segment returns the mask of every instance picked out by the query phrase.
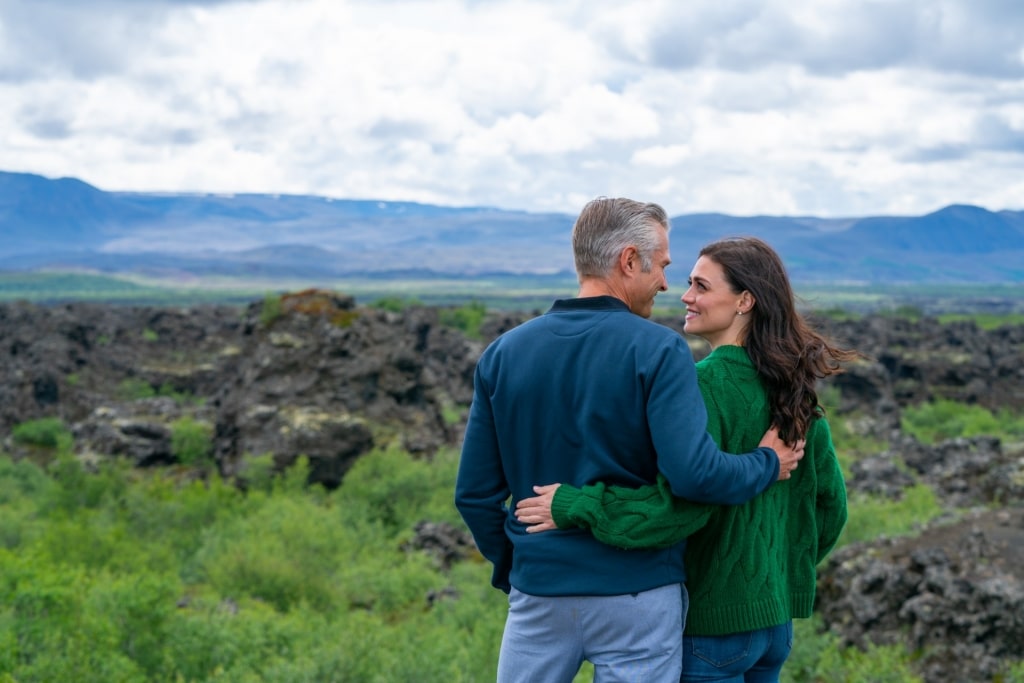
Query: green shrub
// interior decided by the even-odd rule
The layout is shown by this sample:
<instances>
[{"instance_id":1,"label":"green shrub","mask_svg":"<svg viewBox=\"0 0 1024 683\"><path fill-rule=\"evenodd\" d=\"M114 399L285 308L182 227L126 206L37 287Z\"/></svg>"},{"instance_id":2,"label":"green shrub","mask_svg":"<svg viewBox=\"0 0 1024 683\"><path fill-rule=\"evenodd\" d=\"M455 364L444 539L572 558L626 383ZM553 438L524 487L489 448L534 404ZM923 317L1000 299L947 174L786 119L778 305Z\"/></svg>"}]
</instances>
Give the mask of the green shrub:
<instances>
[{"instance_id":1,"label":"green shrub","mask_svg":"<svg viewBox=\"0 0 1024 683\"><path fill-rule=\"evenodd\" d=\"M946 512L940 503L934 491L926 485L918 484L904 490L902 498L897 501L863 494L851 496L849 503L849 519L838 544L843 545L850 543L873 540L883 536L893 537L910 534L920 529L922 525L939 517Z\"/></svg>"},{"instance_id":2,"label":"green shrub","mask_svg":"<svg viewBox=\"0 0 1024 683\"><path fill-rule=\"evenodd\" d=\"M335 576L355 547L351 531L336 523L332 509L307 496L282 496L257 497L260 506L243 516L232 517L206 531L202 545L195 553L199 574L222 594L236 598L249 597L261 600L284 612L301 604L319 611L327 611L339 605L341 585Z\"/></svg>"},{"instance_id":3,"label":"green shrub","mask_svg":"<svg viewBox=\"0 0 1024 683\"><path fill-rule=\"evenodd\" d=\"M48 417L29 421L14 426L12 430L12 437L15 443L23 445L50 449L60 452L69 452L74 441L70 431L61 419L57 417Z\"/></svg>"},{"instance_id":4,"label":"green shrub","mask_svg":"<svg viewBox=\"0 0 1024 683\"><path fill-rule=\"evenodd\" d=\"M820 618L816 615L810 619L798 619L794 621L794 637L793 648L780 677L781 683L920 683L922 679L911 670L911 658L903 646L870 647L867 651L842 646L840 639L831 633L822 629Z\"/></svg>"},{"instance_id":5,"label":"green shrub","mask_svg":"<svg viewBox=\"0 0 1024 683\"><path fill-rule=\"evenodd\" d=\"M197 581L196 552L204 544L204 536L225 520L245 514L246 507L259 501L249 501L243 492L219 478L211 477L204 480L179 480L159 471L138 481L126 491L120 510L125 519L126 533L139 544L149 548L151 555L158 556L158 551L169 555L168 563L176 563L183 580Z\"/></svg>"},{"instance_id":6,"label":"green shrub","mask_svg":"<svg viewBox=\"0 0 1024 683\"><path fill-rule=\"evenodd\" d=\"M998 674L994 677L994 683L1024 683L1024 660L1019 660L1008 665L1002 673Z\"/></svg>"},{"instance_id":7,"label":"green shrub","mask_svg":"<svg viewBox=\"0 0 1024 683\"><path fill-rule=\"evenodd\" d=\"M171 453L182 464L206 467L212 463L213 443L213 427L209 423L191 418L186 416L171 423Z\"/></svg>"},{"instance_id":8,"label":"green shrub","mask_svg":"<svg viewBox=\"0 0 1024 683\"><path fill-rule=\"evenodd\" d=\"M371 303L371 307L396 313L401 312L411 307L423 305L416 299L411 299L395 296L390 297L383 297L376 300Z\"/></svg>"},{"instance_id":9,"label":"green shrub","mask_svg":"<svg viewBox=\"0 0 1024 683\"><path fill-rule=\"evenodd\" d=\"M157 396L168 397L174 400L177 405L201 405L204 400L187 391L179 391L172 384L164 382L155 392Z\"/></svg>"},{"instance_id":10,"label":"green shrub","mask_svg":"<svg viewBox=\"0 0 1024 683\"><path fill-rule=\"evenodd\" d=\"M88 640L101 643L105 638L112 648L146 673L146 680L158 680L168 664L164 641L169 623L175 615L177 601L181 593L181 584L174 576L165 574L155 568L151 573L123 575L99 573L94 579L84 601L83 608L88 616L83 635Z\"/></svg>"},{"instance_id":11,"label":"green shrub","mask_svg":"<svg viewBox=\"0 0 1024 683\"><path fill-rule=\"evenodd\" d=\"M93 472L87 471L83 463L72 455L62 454L48 466L48 472L56 485L45 500L41 501L42 509L47 512L73 513L81 509L95 509L103 505L119 505L127 489L130 464L125 461L111 459L102 461Z\"/></svg>"},{"instance_id":12,"label":"green shrub","mask_svg":"<svg viewBox=\"0 0 1024 683\"><path fill-rule=\"evenodd\" d=\"M980 313L947 313L938 315L937 318L941 323L946 323L958 321L969 321L974 322L981 330L992 330L1004 326L1024 324L1024 314L1018 313L1006 313L1002 314L978 312Z\"/></svg>"},{"instance_id":13,"label":"green shrub","mask_svg":"<svg viewBox=\"0 0 1024 683\"><path fill-rule=\"evenodd\" d=\"M439 309L439 319L442 324L460 330L468 337L472 339L481 339L481 325L486 315L486 307L484 303L477 301L473 301L467 304L457 307Z\"/></svg>"},{"instance_id":14,"label":"green shrub","mask_svg":"<svg viewBox=\"0 0 1024 683\"><path fill-rule=\"evenodd\" d=\"M901 418L901 429L923 443L934 443L953 438L985 435L1018 438L1024 437L1024 416L1012 414L1008 409L993 413L981 406L968 405L945 399L939 399L930 402L908 407L903 410Z\"/></svg>"},{"instance_id":15,"label":"green shrub","mask_svg":"<svg viewBox=\"0 0 1024 683\"><path fill-rule=\"evenodd\" d=\"M157 395L156 389L148 382L142 379L133 377L124 379L119 383L117 393L118 397L122 400L137 400L151 398Z\"/></svg>"},{"instance_id":16,"label":"green shrub","mask_svg":"<svg viewBox=\"0 0 1024 683\"><path fill-rule=\"evenodd\" d=\"M153 330L147 327L143 329L142 334L142 340L149 342L154 342L158 341L159 335Z\"/></svg>"},{"instance_id":17,"label":"green shrub","mask_svg":"<svg viewBox=\"0 0 1024 683\"><path fill-rule=\"evenodd\" d=\"M877 313L881 316L897 318L913 321L918 321L924 317L924 313L920 307L908 304L903 304L892 308L882 309Z\"/></svg>"},{"instance_id":18,"label":"green shrub","mask_svg":"<svg viewBox=\"0 0 1024 683\"><path fill-rule=\"evenodd\" d=\"M102 461L92 468L67 455L46 468L0 457L0 683L66 681L137 683L290 683L414 681L468 683L493 680L508 598L490 586L490 565L476 554L443 570L430 554L407 545L417 521L461 523L451 498L460 454L445 448L428 460L394 449L370 453L357 461L336 491L308 485L308 461L303 458L281 475L269 474L244 491L217 477L183 477L178 469L136 471L125 460ZM835 637L810 630L799 632L783 680L804 682L913 680L901 649L883 648L864 653L843 648ZM850 539L896 532L895 519L907 528L934 511L934 499L913 490L898 503L858 497L851 502ZM1019 683L1020 668L1009 667L1001 683ZM586 665L576 681L591 680L594 670ZM812 625L798 619L797 629Z\"/></svg>"},{"instance_id":19,"label":"green shrub","mask_svg":"<svg viewBox=\"0 0 1024 683\"><path fill-rule=\"evenodd\" d=\"M451 490L458 464L458 454L450 449L442 450L432 460L416 459L399 449L376 450L361 457L346 474L340 490L344 504L340 510L345 519L382 524L384 529L395 533L410 529L422 518L462 524L453 503Z\"/></svg>"},{"instance_id":20,"label":"green shrub","mask_svg":"<svg viewBox=\"0 0 1024 683\"><path fill-rule=\"evenodd\" d=\"M260 313L260 322L264 327L268 327L279 318L283 313L283 308L281 296L275 293L267 293L264 297Z\"/></svg>"},{"instance_id":21,"label":"green shrub","mask_svg":"<svg viewBox=\"0 0 1024 683\"><path fill-rule=\"evenodd\" d=\"M445 402L442 406L442 419L446 425L451 426L458 424L462 421L466 406L456 404L449 402Z\"/></svg>"}]
</instances>

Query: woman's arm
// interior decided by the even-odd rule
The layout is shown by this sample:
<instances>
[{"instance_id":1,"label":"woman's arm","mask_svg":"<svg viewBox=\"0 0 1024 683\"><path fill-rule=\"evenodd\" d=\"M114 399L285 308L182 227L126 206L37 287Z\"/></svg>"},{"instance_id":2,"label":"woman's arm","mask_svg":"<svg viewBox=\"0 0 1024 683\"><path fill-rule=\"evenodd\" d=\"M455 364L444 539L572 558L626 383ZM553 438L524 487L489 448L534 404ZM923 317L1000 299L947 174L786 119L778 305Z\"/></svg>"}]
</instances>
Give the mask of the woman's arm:
<instances>
[{"instance_id":1,"label":"woman's arm","mask_svg":"<svg viewBox=\"0 0 1024 683\"><path fill-rule=\"evenodd\" d=\"M816 559L819 563L829 554L838 541L848 518L847 496L844 478L834 450L829 424L824 417L820 417L812 423L808 440L814 452L813 464L817 469L818 493L815 501L818 530L818 555Z\"/></svg>"},{"instance_id":2,"label":"woman's arm","mask_svg":"<svg viewBox=\"0 0 1024 683\"><path fill-rule=\"evenodd\" d=\"M716 506L690 502L674 497L665 478L659 474L656 484L637 488L610 486L598 483L580 488L562 484L535 487L538 496L521 500L516 507L517 520L528 525L527 531L533 533L556 528L580 527L589 531L601 542L624 549L665 548L678 543L705 525Z\"/></svg>"}]
</instances>

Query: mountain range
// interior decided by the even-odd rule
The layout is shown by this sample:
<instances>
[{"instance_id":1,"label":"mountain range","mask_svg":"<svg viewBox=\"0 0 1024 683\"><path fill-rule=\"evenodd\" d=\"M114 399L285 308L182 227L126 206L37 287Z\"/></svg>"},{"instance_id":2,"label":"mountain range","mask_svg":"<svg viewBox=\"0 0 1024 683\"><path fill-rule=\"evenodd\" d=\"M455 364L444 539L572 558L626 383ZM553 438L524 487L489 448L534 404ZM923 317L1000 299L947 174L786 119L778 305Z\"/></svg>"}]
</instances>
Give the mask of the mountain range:
<instances>
[{"instance_id":1,"label":"mountain range","mask_svg":"<svg viewBox=\"0 0 1024 683\"><path fill-rule=\"evenodd\" d=\"M491 274L565 275L573 270L569 235L576 215L508 210L485 207L448 207L408 202L268 194L149 193L104 191L76 178L52 179L33 174L0 172L0 271L77 270L166 276L175 274L304 278L385 277L473 277ZM740 217L721 213L684 214L672 217L671 250L674 261L687 271L701 245L725 235L755 235L771 243L782 256L795 283L1024 283L1024 211L994 210L954 203L927 215L838 218L767 216Z\"/></svg>"}]
</instances>

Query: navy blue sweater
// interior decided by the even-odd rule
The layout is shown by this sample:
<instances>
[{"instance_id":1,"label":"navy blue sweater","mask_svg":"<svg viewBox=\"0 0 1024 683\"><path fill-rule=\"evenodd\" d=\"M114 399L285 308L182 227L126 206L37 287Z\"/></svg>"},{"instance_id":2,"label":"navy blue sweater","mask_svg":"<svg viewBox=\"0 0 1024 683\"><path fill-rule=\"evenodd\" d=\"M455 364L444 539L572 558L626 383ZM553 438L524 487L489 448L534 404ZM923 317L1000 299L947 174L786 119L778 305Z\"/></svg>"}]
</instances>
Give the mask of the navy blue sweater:
<instances>
[{"instance_id":1,"label":"navy blue sweater","mask_svg":"<svg viewBox=\"0 0 1024 683\"><path fill-rule=\"evenodd\" d=\"M620 299L604 296L556 301L549 311L503 334L484 351L476 367L473 399L463 445L454 499L482 554L494 565L492 584L507 592L512 584L523 593L542 596L627 594L685 581L682 557L685 543L659 550L624 550L600 543L588 531L573 529L528 534L514 516L515 502L534 495L532 485L562 482L582 486L599 481L633 487L653 483L662 472L675 495L702 503L743 504L773 483L779 474L777 456L766 447L738 459L720 451L708 433L706 411L698 388L693 357L683 337L671 329L634 315Z\"/></svg>"}]
</instances>

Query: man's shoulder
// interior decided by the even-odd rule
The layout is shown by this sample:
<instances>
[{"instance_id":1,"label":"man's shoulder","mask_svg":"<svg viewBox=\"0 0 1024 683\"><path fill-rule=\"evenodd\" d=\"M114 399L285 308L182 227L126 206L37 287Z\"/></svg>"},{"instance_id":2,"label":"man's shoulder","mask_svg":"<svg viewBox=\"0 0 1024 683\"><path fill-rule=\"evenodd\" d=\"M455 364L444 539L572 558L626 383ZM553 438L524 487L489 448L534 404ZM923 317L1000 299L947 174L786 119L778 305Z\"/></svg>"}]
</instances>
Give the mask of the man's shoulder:
<instances>
[{"instance_id":1,"label":"man's shoulder","mask_svg":"<svg viewBox=\"0 0 1024 683\"><path fill-rule=\"evenodd\" d=\"M548 312L530 319L503 333L488 344L488 349L493 351L505 346L529 343L532 337L551 333L557 335L574 335L588 330L599 333L609 344L618 341L648 348L670 345L686 345L685 338L672 328L625 310L599 311L590 317L586 315L567 320L557 312Z\"/></svg>"}]
</instances>

